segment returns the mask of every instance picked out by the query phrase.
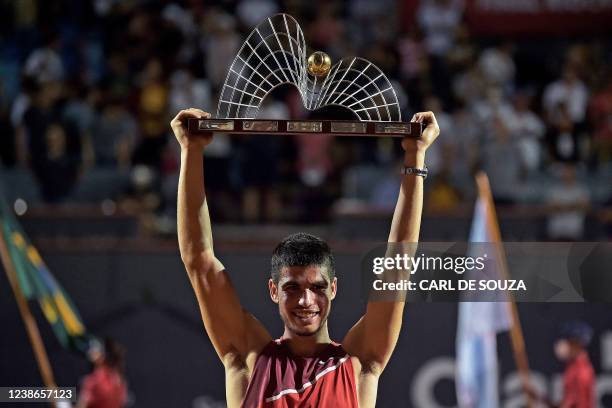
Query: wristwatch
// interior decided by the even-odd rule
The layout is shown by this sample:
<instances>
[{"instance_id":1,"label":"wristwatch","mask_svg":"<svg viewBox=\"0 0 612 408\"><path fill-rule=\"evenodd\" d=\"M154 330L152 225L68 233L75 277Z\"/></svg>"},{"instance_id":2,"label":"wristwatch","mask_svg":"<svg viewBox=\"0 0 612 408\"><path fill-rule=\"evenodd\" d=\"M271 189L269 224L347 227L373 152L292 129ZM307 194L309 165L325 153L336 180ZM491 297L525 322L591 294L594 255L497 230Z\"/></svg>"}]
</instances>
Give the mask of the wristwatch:
<instances>
[{"instance_id":1,"label":"wristwatch","mask_svg":"<svg viewBox=\"0 0 612 408\"><path fill-rule=\"evenodd\" d=\"M428 174L428 169L426 165L423 169L412 167L408 167L404 166L401 170L401 174L404 175L413 175L420 176L426 179Z\"/></svg>"}]
</instances>

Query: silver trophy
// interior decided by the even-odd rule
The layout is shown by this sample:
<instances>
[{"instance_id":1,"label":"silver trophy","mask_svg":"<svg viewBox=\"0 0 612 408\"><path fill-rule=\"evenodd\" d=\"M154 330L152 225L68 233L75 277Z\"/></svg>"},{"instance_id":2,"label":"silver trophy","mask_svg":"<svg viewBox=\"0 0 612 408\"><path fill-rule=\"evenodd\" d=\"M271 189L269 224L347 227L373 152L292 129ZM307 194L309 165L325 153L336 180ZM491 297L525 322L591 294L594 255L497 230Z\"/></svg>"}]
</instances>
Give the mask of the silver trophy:
<instances>
[{"instance_id":1,"label":"silver trophy","mask_svg":"<svg viewBox=\"0 0 612 408\"><path fill-rule=\"evenodd\" d=\"M191 133L204 133L217 132L243 134L256 133L287 134L310 133L356 136L373 136L420 137L422 130L421 123L402 122L400 108L395 90L386 76L379 68L366 59L355 57L345 58L334 64L326 53L317 51L307 56L307 48L302 29L294 18L286 14L277 14L268 18L253 29L238 52L230 67L221 92L215 119L190 119L188 125ZM283 84L292 84L298 91L305 108L312 111L329 106L338 106L351 110L359 120L352 121L320 120L270 120L257 117L262 102L272 90Z\"/></svg>"}]
</instances>

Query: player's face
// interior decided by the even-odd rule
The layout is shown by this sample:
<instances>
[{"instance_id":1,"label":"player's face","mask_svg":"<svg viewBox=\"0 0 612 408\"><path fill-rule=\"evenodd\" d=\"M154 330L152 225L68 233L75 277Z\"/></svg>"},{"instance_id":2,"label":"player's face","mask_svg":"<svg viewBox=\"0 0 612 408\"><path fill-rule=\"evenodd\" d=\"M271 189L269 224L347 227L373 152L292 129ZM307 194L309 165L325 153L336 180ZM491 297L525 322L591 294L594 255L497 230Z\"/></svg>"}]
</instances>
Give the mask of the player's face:
<instances>
[{"instance_id":1,"label":"player's face","mask_svg":"<svg viewBox=\"0 0 612 408\"><path fill-rule=\"evenodd\" d=\"M296 335L307 336L316 334L326 321L330 311L331 301L335 297L337 281L335 277L331 283L324 267L314 266L299 267L284 267L281 272L278 284L270 283L270 293L274 302L278 303L281 317L287 329Z\"/></svg>"}]
</instances>

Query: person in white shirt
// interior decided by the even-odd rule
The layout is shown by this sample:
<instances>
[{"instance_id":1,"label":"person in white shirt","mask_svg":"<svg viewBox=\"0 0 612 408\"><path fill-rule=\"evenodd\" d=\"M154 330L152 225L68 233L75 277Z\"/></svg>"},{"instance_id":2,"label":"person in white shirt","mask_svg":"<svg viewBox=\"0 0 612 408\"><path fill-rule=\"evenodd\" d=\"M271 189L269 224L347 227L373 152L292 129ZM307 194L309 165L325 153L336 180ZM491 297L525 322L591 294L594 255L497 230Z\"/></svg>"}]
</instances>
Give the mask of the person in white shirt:
<instances>
[{"instance_id":1,"label":"person in white shirt","mask_svg":"<svg viewBox=\"0 0 612 408\"><path fill-rule=\"evenodd\" d=\"M589 93L587 87L579 78L576 71L570 66L565 66L562 77L548 85L544 91L543 100L544 109L550 122L555 123L559 104L567 107L571 119L574 124L581 124L585 119Z\"/></svg>"},{"instance_id":2,"label":"person in white shirt","mask_svg":"<svg viewBox=\"0 0 612 408\"><path fill-rule=\"evenodd\" d=\"M513 87L516 69L512 54L512 45L509 41L496 47L486 48L481 54L478 61L481 70L488 84L501 87L505 92L510 91Z\"/></svg>"},{"instance_id":3,"label":"person in white shirt","mask_svg":"<svg viewBox=\"0 0 612 408\"><path fill-rule=\"evenodd\" d=\"M543 105L546 116L548 128L547 138L553 155L556 160L575 162L585 155L583 142L586 136L585 132L586 124L586 115L589 93L587 87L578 77L576 70L570 65L566 65L563 72L562 78L548 85L543 96Z\"/></svg>"},{"instance_id":4,"label":"person in white shirt","mask_svg":"<svg viewBox=\"0 0 612 408\"><path fill-rule=\"evenodd\" d=\"M455 37L457 29L460 25L463 12L463 6L462 2L455 0L428 0L422 2L417 12L417 22L425 34L425 45L429 54L440 57L446 55L454 45Z\"/></svg>"},{"instance_id":5,"label":"person in white shirt","mask_svg":"<svg viewBox=\"0 0 612 408\"><path fill-rule=\"evenodd\" d=\"M514 117L512 129L513 135L517 141L524 167L530 171L536 171L540 167L542 154L541 149L542 138L545 136L545 126L541 118L530 109L530 96L525 92L517 92L513 99L514 113Z\"/></svg>"},{"instance_id":6,"label":"person in white shirt","mask_svg":"<svg viewBox=\"0 0 612 408\"><path fill-rule=\"evenodd\" d=\"M583 238L585 220L590 201L590 197L589 190L578 182L576 172L575 166L567 164L560 169L560 181L551 186L546 195L546 201L548 206L547 233L549 239L563 241L575 241Z\"/></svg>"}]
</instances>

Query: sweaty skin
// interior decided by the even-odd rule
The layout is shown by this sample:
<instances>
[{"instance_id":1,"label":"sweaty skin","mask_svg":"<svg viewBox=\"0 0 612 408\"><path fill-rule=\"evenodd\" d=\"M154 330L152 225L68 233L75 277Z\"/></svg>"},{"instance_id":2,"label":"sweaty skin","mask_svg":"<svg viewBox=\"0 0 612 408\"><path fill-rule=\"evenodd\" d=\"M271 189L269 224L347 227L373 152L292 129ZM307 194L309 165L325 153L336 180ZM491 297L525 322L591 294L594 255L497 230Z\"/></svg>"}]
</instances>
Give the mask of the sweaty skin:
<instances>
[{"instance_id":1,"label":"sweaty skin","mask_svg":"<svg viewBox=\"0 0 612 408\"><path fill-rule=\"evenodd\" d=\"M212 135L191 136L186 129L187 118L207 118L211 115L199 109L186 109L178 113L170 124L181 148L181 163L179 180L177 217L180 254L195 293L206 331L225 369L227 407L239 407L244 397L258 354L273 338L255 317L242 308L236 292L224 267L214 254L211 227L204 186L203 151L212 140ZM336 278L330 281L325 270L317 266L283 268L278 284L270 279L268 283L271 300L279 305L279 312L285 327L282 337L294 355L312 356L331 342L326 322L339 284ZM365 313L346 335L341 344L352 358L360 407L375 407L378 381L395 347L401 328L404 301L369 301ZM418 242L423 196L423 177L404 174L387 242ZM420 139L406 138L401 141L405 152L404 165L423 169L427 149L439 134L439 128L432 111L414 114L413 120L427 125Z\"/></svg>"}]
</instances>

